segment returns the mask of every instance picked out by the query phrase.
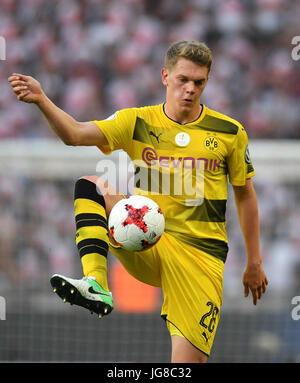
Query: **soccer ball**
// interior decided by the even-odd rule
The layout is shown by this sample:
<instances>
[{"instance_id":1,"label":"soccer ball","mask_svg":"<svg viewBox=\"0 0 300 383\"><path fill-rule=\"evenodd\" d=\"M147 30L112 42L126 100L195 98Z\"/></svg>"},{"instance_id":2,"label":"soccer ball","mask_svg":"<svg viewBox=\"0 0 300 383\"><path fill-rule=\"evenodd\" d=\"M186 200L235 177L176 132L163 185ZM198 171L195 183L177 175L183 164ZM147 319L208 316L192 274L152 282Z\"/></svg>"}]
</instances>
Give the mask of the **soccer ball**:
<instances>
[{"instance_id":1,"label":"soccer ball","mask_svg":"<svg viewBox=\"0 0 300 383\"><path fill-rule=\"evenodd\" d=\"M141 251L149 248L156 244L164 232L165 222L164 216L159 206L152 200L143 196L135 195L128 198L118 201L113 207L109 216L108 223L109 233L113 243L129 251Z\"/></svg>"}]
</instances>

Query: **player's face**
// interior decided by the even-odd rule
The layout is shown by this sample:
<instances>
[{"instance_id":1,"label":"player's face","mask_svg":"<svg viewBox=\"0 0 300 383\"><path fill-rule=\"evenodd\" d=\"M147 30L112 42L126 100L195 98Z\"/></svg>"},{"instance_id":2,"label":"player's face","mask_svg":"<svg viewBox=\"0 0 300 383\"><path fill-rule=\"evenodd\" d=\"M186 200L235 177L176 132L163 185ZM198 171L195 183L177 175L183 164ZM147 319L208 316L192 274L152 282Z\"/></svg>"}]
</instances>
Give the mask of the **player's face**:
<instances>
[{"instance_id":1,"label":"player's face","mask_svg":"<svg viewBox=\"0 0 300 383\"><path fill-rule=\"evenodd\" d=\"M166 100L166 106L168 106L168 110L173 116L177 115L177 121L182 122L179 117L189 118L192 120L198 117L200 110L200 99L202 92L203 92L208 80L208 68L204 66L200 66L184 58L179 58L176 64L171 70L163 69L162 72L162 83L167 87Z\"/></svg>"}]
</instances>

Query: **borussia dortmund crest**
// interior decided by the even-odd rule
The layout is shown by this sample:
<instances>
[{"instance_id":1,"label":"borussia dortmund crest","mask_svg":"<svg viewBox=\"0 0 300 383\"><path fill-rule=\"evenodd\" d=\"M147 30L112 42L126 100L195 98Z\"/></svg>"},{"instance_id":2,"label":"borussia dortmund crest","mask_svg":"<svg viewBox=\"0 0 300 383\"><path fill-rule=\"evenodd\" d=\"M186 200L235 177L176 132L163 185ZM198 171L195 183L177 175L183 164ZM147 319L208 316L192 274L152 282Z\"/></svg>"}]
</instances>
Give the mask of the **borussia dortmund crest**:
<instances>
[{"instance_id":1,"label":"borussia dortmund crest","mask_svg":"<svg viewBox=\"0 0 300 383\"><path fill-rule=\"evenodd\" d=\"M216 136L215 136L210 135L206 137L204 141L204 147L209 151L217 151L219 147L219 142Z\"/></svg>"}]
</instances>

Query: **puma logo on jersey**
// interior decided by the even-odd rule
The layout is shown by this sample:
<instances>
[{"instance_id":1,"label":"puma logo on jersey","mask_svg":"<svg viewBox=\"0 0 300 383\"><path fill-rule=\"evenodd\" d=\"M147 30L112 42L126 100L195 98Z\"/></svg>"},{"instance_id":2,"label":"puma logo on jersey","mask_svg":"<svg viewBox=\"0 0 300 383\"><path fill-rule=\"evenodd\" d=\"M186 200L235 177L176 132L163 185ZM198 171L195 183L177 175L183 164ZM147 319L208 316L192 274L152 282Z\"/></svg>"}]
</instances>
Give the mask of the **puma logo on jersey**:
<instances>
[{"instance_id":1,"label":"puma logo on jersey","mask_svg":"<svg viewBox=\"0 0 300 383\"><path fill-rule=\"evenodd\" d=\"M208 342L208 338L205 332L202 332L202 336L204 337L206 342Z\"/></svg>"},{"instance_id":2,"label":"puma logo on jersey","mask_svg":"<svg viewBox=\"0 0 300 383\"><path fill-rule=\"evenodd\" d=\"M150 136L151 136L155 137L158 143L159 143L159 138L162 134L161 132L158 136L152 131L149 132Z\"/></svg>"}]
</instances>

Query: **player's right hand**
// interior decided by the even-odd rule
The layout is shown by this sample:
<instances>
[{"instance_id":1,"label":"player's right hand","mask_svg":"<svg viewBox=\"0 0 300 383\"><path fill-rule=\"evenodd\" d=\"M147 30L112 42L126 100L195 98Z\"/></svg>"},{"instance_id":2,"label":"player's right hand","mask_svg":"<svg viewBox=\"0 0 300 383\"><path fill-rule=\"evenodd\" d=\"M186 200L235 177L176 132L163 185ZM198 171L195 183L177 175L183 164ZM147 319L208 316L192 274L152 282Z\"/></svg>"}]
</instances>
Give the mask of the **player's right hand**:
<instances>
[{"instance_id":1,"label":"player's right hand","mask_svg":"<svg viewBox=\"0 0 300 383\"><path fill-rule=\"evenodd\" d=\"M8 79L8 81L12 87L14 92L16 95L18 100L28 103L39 103L44 94L40 84L37 80L30 76L26 76L18 73L13 73Z\"/></svg>"}]
</instances>

